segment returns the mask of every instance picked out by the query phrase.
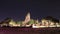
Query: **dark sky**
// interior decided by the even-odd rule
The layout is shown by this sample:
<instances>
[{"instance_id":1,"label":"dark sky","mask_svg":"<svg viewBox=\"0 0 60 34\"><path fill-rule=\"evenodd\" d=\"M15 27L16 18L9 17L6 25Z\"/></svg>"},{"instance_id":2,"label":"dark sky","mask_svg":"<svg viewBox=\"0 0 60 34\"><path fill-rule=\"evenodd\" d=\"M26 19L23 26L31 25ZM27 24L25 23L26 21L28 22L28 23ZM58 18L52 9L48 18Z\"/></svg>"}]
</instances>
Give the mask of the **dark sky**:
<instances>
[{"instance_id":1,"label":"dark sky","mask_svg":"<svg viewBox=\"0 0 60 34\"><path fill-rule=\"evenodd\" d=\"M35 19L39 18L37 19L41 19L43 17L48 16L52 16L57 18L60 19L60 1L54 0L0 0L0 20L2 20L7 17L11 17L15 20L23 20L27 12L30 12L31 14L31 18Z\"/></svg>"}]
</instances>

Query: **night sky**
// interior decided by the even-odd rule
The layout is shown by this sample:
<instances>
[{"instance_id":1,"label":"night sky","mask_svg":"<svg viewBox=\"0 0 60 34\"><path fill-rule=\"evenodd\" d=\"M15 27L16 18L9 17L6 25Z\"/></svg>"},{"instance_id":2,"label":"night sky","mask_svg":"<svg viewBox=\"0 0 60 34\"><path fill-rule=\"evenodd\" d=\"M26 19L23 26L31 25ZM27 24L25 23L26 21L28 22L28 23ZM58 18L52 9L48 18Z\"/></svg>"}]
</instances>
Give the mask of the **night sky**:
<instances>
[{"instance_id":1,"label":"night sky","mask_svg":"<svg viewBox=\"0 0 60 34\"><path fill-rule=\"evenodd\" d=\"M15 20L23 20L26 14L29 12L31 13L31 18L36 19L41 19L43 17L48 16L52 16L56 18L60 19L60 1L54 0L0 0L0 21L6 18L7 17L11 17Z\"/></svg>"}]
</instances>

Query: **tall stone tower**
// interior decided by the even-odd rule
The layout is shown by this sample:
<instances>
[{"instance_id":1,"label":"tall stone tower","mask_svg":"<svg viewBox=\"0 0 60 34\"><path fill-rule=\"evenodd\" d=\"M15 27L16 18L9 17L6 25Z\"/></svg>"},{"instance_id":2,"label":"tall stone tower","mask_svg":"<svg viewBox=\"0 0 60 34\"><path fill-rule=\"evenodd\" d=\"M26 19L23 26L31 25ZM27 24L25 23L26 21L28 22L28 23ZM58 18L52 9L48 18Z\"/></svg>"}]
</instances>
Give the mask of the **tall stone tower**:
<instances>
[{"instance_id":1,"label":"tall stone tower","mask_svg":"<svg viewBox=\"0 0 60 34\"><path fill-rule=\"evenodd\" d=\"M30 21L30 14L29 11L25 18L25 21L26 23Z\"/></svg>"},{"instance_id":2,"label":"tall stone tower","mask_svg":"<svg viewBox=\"0 0 60 34\"><path fill-rule=\"evenodd\" d=\"M25 19L22 24L22 26L25 26L30 20L30 13L28 13L25 18Z\"/></svg>"}]
</instances>

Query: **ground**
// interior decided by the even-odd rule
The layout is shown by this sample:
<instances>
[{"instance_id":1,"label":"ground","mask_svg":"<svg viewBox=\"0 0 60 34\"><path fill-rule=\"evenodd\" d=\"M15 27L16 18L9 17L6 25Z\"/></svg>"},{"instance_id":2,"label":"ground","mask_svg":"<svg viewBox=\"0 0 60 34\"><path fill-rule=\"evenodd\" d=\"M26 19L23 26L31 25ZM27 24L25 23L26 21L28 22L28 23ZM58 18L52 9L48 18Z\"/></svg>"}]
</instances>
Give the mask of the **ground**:
<instances>
[{"instance_id":1,"label":"ground","mask_svg":"<svg viewBox=\"0 0 60 34\"><path fill-rule=\"evenodd\" d=\"M8 27L1 27L0 30L0 34L60 34L60 28L21 28L17 27L19 28L13 27L14 28Z\"/></svg>"}]
</instances>

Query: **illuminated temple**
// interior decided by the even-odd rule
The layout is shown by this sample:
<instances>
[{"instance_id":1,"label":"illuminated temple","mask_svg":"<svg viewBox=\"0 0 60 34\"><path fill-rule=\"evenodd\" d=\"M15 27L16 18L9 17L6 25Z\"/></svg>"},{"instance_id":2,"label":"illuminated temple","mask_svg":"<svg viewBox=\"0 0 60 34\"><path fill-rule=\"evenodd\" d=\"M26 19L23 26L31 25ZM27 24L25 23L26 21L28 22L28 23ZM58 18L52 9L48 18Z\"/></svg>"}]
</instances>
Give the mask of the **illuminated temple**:
<instances>
[{"instance_id":1,"label":"illuminated temple","mask_svg":"<svg viewBox=\"0 0 60 34\"><path fill-rule=\"evenodd\" d=\"M59 20L50 16L45 17L43 18L39 21L40 20L35 20L30 18L30 14L29 12L26 16L24 21L17 21L17 22L10 18L6 18L4 21L0 22L0 26L3 27L4 26L17 27L30 27L35 28L39 28L52 27L60 27L60 23Z\"/></svg>"}]
</instances>

